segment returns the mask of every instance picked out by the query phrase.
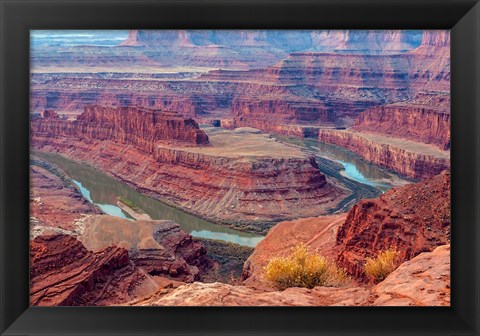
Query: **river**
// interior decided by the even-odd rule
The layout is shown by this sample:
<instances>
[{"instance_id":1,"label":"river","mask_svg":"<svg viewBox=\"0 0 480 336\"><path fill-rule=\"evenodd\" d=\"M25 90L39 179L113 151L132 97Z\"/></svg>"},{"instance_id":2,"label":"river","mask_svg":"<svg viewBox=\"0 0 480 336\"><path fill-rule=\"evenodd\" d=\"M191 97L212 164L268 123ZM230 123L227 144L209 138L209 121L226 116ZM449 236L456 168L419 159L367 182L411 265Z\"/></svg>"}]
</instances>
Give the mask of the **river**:
<instances>
[{"instance_id":1,"label":"river","mask_svg":"<svg viewBox=\"0 0 480 336\"><path fill-rule=\"evenodd\" d=\"M212 223L165 204L145 195L105 174L88 166L55 154L35 152L34 154L54 164L64 171L76 185L87 200L96 205L105 213L114 216L131 219L117 204L119 198L127 199L136 205L153 219L167 219L172 220L179 224L181 228L195 237L215 239L238 244L244 246L254 247L265 237L254 234L243 232ZM302 146L309 152L315 154L321 171L328 176L334 177L350 189L352 193L330 212L335 213L347 211L352 205L361 199L376 197L394 186L409 183L395 175L364 161L355 154L327 144L319 143L313 140L306 140L298 143L299 139L279 137L280 141L290 142Z\"/></svg>"},{"instance_id":2,"label":"river","mask_svg":"<svg viewBox=\"0 0 480 336\"><path fill-rule=\"evenodd\" d=\"M146 213L153 219L166 219L175 221L185 231L196 237L221 240L245 246L253 247L265 237L254 234L243 232L212 223L169 206L159 201L138 192L134 189L95 169L86 165L65 158L59 155L47 153L34 152L33 154L47 161L52 163L65 172L65 173L78 187L84 197L97 206L105 213L114 216L131 219L130 216L117 206L118 198L126 199L132 202Z\"/></svg>"},{"instance_id":3,"label":"river","mask_svg":"<svg viewBox=\"0 0 480 336\"><path fill-rule=\"evenodd\" d=\"M401 178L394 174L386 171L386 170L362 160L359 156L354 153L348 151L331 145L311 140L305 140L305 146L308 151L320 157L325 158L338 163L344 167L340 172L342 175L352 180L375 188L383 192L388 190L395 186L400 186L411 182Z\"/></svg>"}]
</instances>

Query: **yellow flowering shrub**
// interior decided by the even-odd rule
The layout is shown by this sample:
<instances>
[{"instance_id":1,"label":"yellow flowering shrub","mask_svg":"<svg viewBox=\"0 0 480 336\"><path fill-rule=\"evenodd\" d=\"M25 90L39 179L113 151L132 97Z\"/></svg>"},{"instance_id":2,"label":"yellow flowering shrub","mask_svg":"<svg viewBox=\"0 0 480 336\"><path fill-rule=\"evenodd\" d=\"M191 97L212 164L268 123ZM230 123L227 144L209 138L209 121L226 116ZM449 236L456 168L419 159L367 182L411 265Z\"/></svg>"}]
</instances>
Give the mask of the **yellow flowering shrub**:
<instances>
[{"instance_id":1,"label":"yellow flowering shrub","mask_svg":"<svg viewBox=\"0 0 480 336\"><path fill-rule=\"evenodd\" d=\"M277 289L282 290L291 287L300 287L313 288L317 286L324 286L335 287L344 285L349 280L344 270L338 268L333 262L318 254L309 252L308 246L304 244L298 244L292 250L291 256L283 257L277 257L270 260L265 268L265 279L273 284Z\"/></svg>"},{"instance_id":2,"label":"yellow flowering shrub","mask_svg":"<svg viewBox=\"0 0 480 336\"><path fill-rule=\"evenodd\" d=\"M389 274L399 266L400 262L399 257L399 253L394 249L391 249L380 252L375 258L367 258L364 268L366 275L371 278L377 282L384 280Z\"/></svg>"}]
</instances>

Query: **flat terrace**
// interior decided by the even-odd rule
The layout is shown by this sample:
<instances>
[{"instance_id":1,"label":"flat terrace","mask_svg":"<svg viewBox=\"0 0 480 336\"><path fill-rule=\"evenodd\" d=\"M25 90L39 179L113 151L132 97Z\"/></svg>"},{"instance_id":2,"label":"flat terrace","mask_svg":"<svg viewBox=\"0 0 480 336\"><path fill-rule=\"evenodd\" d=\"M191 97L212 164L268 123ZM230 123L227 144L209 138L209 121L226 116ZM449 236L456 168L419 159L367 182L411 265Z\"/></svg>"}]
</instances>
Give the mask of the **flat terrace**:
<instances>
[{"instance_id":1,"label":"flat terrace","mask_svg":"<svg viewBox=\"0 0 480 336\"><path fill-rule=\"evenodd\" d=\"M281 158L305 158L307 154L298 147L288 144L280 142L273 138L268 134L264 134L256 129L245 127L232 130L225 130L213 128L202 128L208 135L211 146L205 147L183 147L172 145L160 145L165 148L174 149L214 156L233 158L256 158L260 157Z\"/></svg>"}]
</instances>

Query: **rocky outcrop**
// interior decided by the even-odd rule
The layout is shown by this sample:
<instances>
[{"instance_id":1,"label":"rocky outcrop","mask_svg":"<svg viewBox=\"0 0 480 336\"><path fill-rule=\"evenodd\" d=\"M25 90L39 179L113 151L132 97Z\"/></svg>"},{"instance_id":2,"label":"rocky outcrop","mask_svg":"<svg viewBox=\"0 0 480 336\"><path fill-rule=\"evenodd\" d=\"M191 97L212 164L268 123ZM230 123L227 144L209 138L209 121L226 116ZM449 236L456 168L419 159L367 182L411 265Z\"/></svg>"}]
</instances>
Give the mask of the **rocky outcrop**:
<instances>
[{"instance_id":1,"label":"rocky outcrop","mask_svg":"<svg viewBox=\"0 0 480 336\"><path fill-rule=\"evenodd\" d=\"M196 283L183 285L174 290L164 294L162 292L129 302L128 306L450 306L450 245L439 247L432 252L426 252L403 264L393 272L381 283L371 288L361 287L334 288L330 287L316 287L312 289L300 288L289 288L283 291L266 291L246 286L237 286L218 283Z\"/></svg>"},{"instance_id":2,"label":"rocky outcrop","mask_svg":"<svg viewBox=\"0 0 480 336\"><path fill-rule=\"evenodd\" d=\"M324 256L333 259L334 255L333 248L335 244L338 228L342 225L346 218L346 214L340 214L338 215L324 216L308 218L302 218L292 221L282 222L270 229L266 237L256 246L254 251L244 264L243 272L242 276L245 284L259 288L270 288L263 278L264 268L271 259L275 257L283 257L289 255L292 249L296 244L303 243L310 247L310 251L315 251Z\"/></svg>"},{"instance_id":3,"label":"rocky outcrop","mask_svg":"<svg viewBox=\"0 0 480 336\"><path fill-rule=\"evenodd\" d=\"M92 215L99 214L100 210L83 198L80 192L72 182L59 170L55 167L43 161L36 159L32 159L30 169L30 235L34 237L45 232L51 232L75 234L82 231L85 218Z\"/></svg>"},{"instance_id":4,"label":"rocky outcrop","mask_svg":"<svg viewBox=\"0 0 480 336\"><path fill-rule=\"evenodd\" d=\"M300 101L290 100L286 97L269 99L265 98L235 99L232 103L231 108L236 127L243 127L245 126L257 128L269 132L273 132L281 134L292 134L304 137L304 135L312 135L316 132L308 132L315 128L308 125L323 123L321 124L327 124L334 121L333 115L329 109L320 101Z\"/></svg>"},{"instance_id":5,"label":"rocky outcrop","mask_svg":"<svg viewBox=\"0 0 480 336\"><path fill-rule=\"evenodd\" d=\"M309 216L323 214L342 199L345 192L327 182L324 175L320 172L313 156L308 156L297 148L279 143L265 135L240 130L211 136L212 146L186 146L179 144L152 143L141 137L131 140L125 137L127 133L122 131L111 131L112 127L94 128L93 117L86 116L77 123L55 119L52 124L46 119L32 122L32 147L43 151L56 152L75 160L86 162L149 195L199 216L252 231L264 232L274 222L285 219L298 218L301 214ZM93 133L82 132L82 137L73 137L68 134L87 121ZM152 132L146 135L154 140L157 133Z\"/></svg>"},{"instance_id":6,"label":"rocky outcrop","mask_svg":"<svg viewBox=\"0 0 480 336\"><path fill-rule=\"evenodd\" d=\"M201 280L203 275L214 266L213 261L206 255L206 251L202 244L193 240L192 236L181 230L179 225L171 221L165 220L137 220L133 221L111 216L102 215L88 218L85 222L85 231L79 238L88 250L101 251L107 246L114 245L127 249L134 264L151 275L159 275L184 282L191 282Z\"/></svg>"},{"instance_id":7,"label":"rocky outcrop","mask_svg":"<svg viewBox=\"0 0 480 336\"><path fill-rule=\"evenodd\" d=\"M155 281L135 266L129 259L128 252L122 248L110 246L95 253L87 250L79 241L69 235L55 235L51 236L39 236L30 242L30 303L34 306L94 306L115 305L129 301L139 296L147 295L157 290L158 286Z\"/></svg>"},{"instance_id":8,"label":"rocky outcrop","mask_svg":"<svg viewBox=\"0 0 480 336\"><path fill-rule=\"evenodd\" d=\"M361 113L357 119L355 125L351 128L357 131L379 133L426 143L430 143L434 144L443 150L450 150L450 99L448 94L433 94L422 93L413 100L405 102L385 105L368 109Z\"/></svg>"},{"instance_id":9,"label":"rocky outcrop","mask_svg":"<svg viewBox=\"0 0 480 336\"><path fill-rule=\"evenodd\" d=\"M451 276L450 253L450 245L443 245L435 249L431 252L425 252L412 259L402 264L383 281L372 288L371 292L364 305L383 306L450 306L450 285Z\"/></svg>"},{"instance_id":10,"label":"rocky outcrop","mask_svg":"<svg viewBox=\"0 0 480 336\"><path fill-rule=\"evenodd\" d=\"M344 223L338 230L335 248L338 252L337 261L341 267L345 267L350 274L357 279L367 281L364 271L364 263L366 258L376 256L379 252L393 248L397 250L401 261L406 261L425 251L431 251L438 246L449 243L450 239L450 173L446 171L436 177L414 184L392 189L376 199L368 199L360 201L350 210Z\"/></svg>"},{"instance_id":11,"label":"rocky outcrop","mask_svg":"<svg viewBox=\"0 0 480 336\"><path fill-rule=\"evenodd\" d=\"M420 179L431 177L450 167L450 156L448 151L436 150L426 145L401 139L397 139L382 135L340 130L320 130L318 140L321 142L344 148L357 154L367 161L398 173L408 177Z\"/></svg>"},{"instance_id":12,"label":"rocky outcrop","mask_svg":"<svg viewBox=\"0 0 480 336\"><path fill-rule=\"evenodd\" d=\"M201 130L193 119L187 119L178 116L174 113L161 112L153 110L141 109L129 107L119 108L92 106L85 108L84 112L77 117L76 121L60 120L54 112L45 113L44 118L35 119L31 124L32 132L34 137L73 137L81 139L104 141L109 140L126 144L131 144L146 153L152 153L158 142L180 142L191 145L209 145L208 136Z\"/></svg>"}]
</instances>

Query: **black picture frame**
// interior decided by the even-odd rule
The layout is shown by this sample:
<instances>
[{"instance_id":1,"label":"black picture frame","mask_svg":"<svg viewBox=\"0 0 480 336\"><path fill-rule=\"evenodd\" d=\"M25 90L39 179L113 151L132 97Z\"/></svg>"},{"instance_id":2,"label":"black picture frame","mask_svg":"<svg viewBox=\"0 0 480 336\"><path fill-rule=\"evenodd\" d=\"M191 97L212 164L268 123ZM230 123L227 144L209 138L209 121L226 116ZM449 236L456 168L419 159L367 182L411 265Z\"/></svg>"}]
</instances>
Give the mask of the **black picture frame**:
<instances>
[{"instance_id":1,"label":"black picture frame","mask_svg":"<svg viewBox=\"0 0 480 336\"><path fill-rule=\"evenodd\" d=\"M480 3L472 0L368 1L336 0L321 1L267 0L194 1L74 0L0 0L1 45L0 182L0 331L2 335L228 335L390 335L479 335L479 291L480 157L480 115L479 106L480 84ZM86 308L64 307L40 308L29 305L29 30L34 29L132 29L136 28L151 29L213 29L218 28L235 29L451 29L451 74L452 144L451 148L452 170L452 307L338 307L296 308L170 307L92 307Z\"/></svg>"}]
</instances>

